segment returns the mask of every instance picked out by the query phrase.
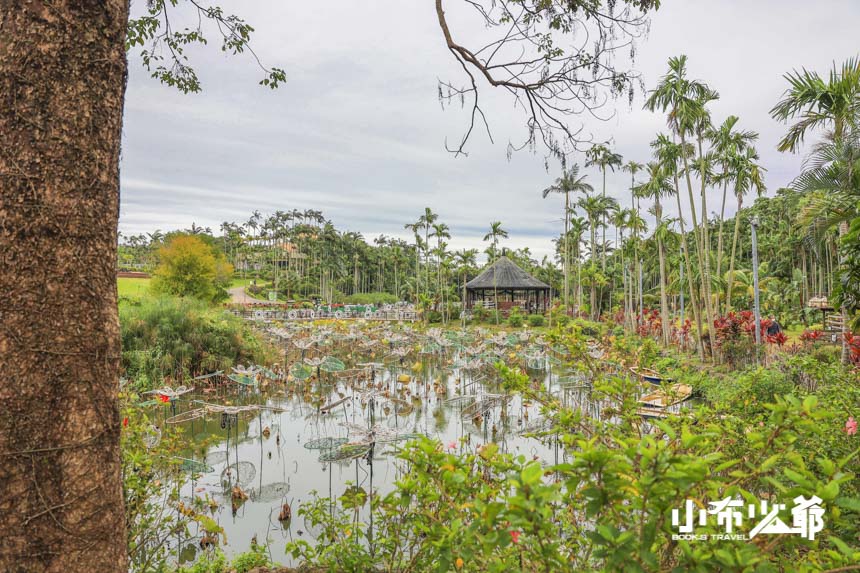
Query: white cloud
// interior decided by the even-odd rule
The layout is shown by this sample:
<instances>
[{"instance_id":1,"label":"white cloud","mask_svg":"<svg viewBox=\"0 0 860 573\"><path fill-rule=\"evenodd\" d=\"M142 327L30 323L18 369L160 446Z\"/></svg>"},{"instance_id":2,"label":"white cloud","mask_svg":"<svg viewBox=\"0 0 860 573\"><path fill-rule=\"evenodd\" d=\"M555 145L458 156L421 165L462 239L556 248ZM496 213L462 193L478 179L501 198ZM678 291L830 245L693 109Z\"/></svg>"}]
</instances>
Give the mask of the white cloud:
<instances>
[{"instance_id":1,"label":"white cloud","mask_svg":"<svg viewBox=\"0 0 860 573\"><path fill-rule=\"evenodd\" d=\"M341 229L358 230L369 238L379 234L404 235L403 224L414 220L427 205L452 227L452 248L482 247L480 239L491 220L501 220L511 233L509 247L527 246L539 257L552 251L551 238L560 231L560 202L540 199L540 191L558 175L556 166L545 172L543 156L521 153L506 160L506 141L521 138L523 118L505 92L482 91L496 144L491 146L482 132L474 134L468 158L454 158L443 146L460 138L466 119L464 109L442 110L436 95L436 78L462 79L442 40L431 3L377 2L235 2L224 6L244 17L256 28L254 44L264 63L285 68L289 81L275 92L256 85L261 73L247 57L226 57L215 47L190 52L205 89L200 95L181 95L151 80L132 53L123 142L121 230L128 233L202 225L217 228L223 220L244 221L253 210L319 209ZM667 0L652 20L651 35L638 46L637 66L650 88L664 72L668 57L687 53L690 73L718 90L722 98L711 107L715 122L737 114L743 127L761 132L759 147L770 191L787 184L799 169L801 157L777 153L774 146L785 129L767 114L786 85L781 74L802 66L822 71L857 52L855 30L860 4L847 1L821 1ZM650 140L666 126L663 117L641 110L641 97L631 109L620 101L616 116L606 123L580 117L599 139L612 138L625 159L648 161ZM479 23L454 0L445 2L459 34L481 33ZM609 173L608 192L628 204L629 175ZM719 209L719 194L709 193L709 212ZM600 173L589 169L591 181L599 187Z\"/></svg>"}]
</instances>

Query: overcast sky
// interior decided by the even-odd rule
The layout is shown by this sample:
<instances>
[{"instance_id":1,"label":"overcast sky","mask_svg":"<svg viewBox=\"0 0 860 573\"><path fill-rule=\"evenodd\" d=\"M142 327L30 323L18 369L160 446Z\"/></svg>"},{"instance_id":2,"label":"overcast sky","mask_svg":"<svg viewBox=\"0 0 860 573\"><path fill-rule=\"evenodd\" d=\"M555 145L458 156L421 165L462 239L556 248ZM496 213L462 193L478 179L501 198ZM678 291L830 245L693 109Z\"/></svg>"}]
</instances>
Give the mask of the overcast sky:
<instances>
[{"instance_id":1,"label":"overcast sky","mask_svg":"<svg viewBox=\"0 0 860 573\"><path fill-rule=\"evenodd\" d=\"M541 199L540 192L560 173L557 164L545 169L543 154L522 152L506 158L506 142L523 137L523 119L506 93L484 87L482 93L496 144L477 132L469 145L469 156L456 158L445 150L445 142L459 139L467 118L460 109L442 110L437 97L437 78L462 81L462 74L446 49L431 0L392 0L311 2L248 0L226 6L255 26L254 47L264 63L285 69L288 81L275 92L257 85L261 74L249 57L222 55L215 42L191 55L203 85L203 93L183 95L148 78L134 49L130 55L122 160L120 230L125 234L190 227L191 222L217 230L222 220L245 222L252 211L320 209L339 229L360 231L369 240L381 234L411 238L403 228L429 206L451 227L450 248L479 247L491 220L500 220L511 235L504 245L515 248L527 246L539 257L552 251L551 239L561 231L561 199ZM687 53L690 76L707 82L722 98L710 106L715 124L731 114L741 117L739 127L760 132L759 148L770 192L788 183L798 171L802 157L778 153L774 148L785 129L767 114L787 85L781 74L800 66L826 73L832 63L856 55L860 3L853 0L664 0L662 8L652 17L650 36L639 42L636 66L650 89L665 72L668 57ZM604 123L585 117L571 117L571 125L583 122L598 140L611 138L625 160L649 161L649 143L665 126L664 116L642 110L642 93L631 106L617 101L615 117ZM464 44L472 33L481 33L480 22L458 8L460 0L446 0L446 6ZM629 204L629 174L608 175L608 193ZM589 170L591 183L600 185L599 171ZM711 196L709 210L718 210L718 197Z\"/></svg>"}]
</instances>

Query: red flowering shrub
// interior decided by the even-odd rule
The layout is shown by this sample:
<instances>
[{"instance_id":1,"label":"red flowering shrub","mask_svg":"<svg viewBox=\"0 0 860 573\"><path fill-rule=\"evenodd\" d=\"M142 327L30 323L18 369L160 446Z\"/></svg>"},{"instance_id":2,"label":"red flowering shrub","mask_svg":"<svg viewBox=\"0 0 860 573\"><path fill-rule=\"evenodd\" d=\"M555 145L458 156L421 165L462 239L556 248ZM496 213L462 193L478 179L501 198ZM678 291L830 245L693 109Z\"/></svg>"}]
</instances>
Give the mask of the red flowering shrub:
<instances>
[{"instance_id":1,"label":"red flowering shrub","mask_svg":"<svg viewBox=\"0 0 860 573\"><path fill-rule=\"evenodd\" d=\"M852 364L856 366L860 366L860 335L855 335L849 332L844 335L849 348L849 358Z\"/></svg>"},{"instance_id":2,"label":"red flowering shrub","mask_svg":"<svg viewBox=\"0 0 860 573\"><path fill-rule=\"evenodd\" d=\"M805 343L813 343L817 341L823 337L825 333L821 330L810 330L806 329L800 336L800 340Z\"/></svg>"},{"instance_id":3,"label":"red flowering shrub","mask_svg":"<svg viewBox=\"0 0 860 573\"><path fill-rule=\"evenodd\" d=\"M715 345L720 348L724 357L730 364L735 365L752 362L755 355L755 320L753 311L747 311L731 312L714 320ZM764 339L767 328L773 323L768 319L761 319L760 326L761 334ZM781 344L785 342L784 334L782 340Z\"/></svg>"},{"instance_id":4,"label":"red flowering shrub","mask_svg":"<svg viewBox=\"0 0 860 573\"><path fill-rule=\"evenodd\" d=\"M776 344L781 347L787 340L787 336L783 332L779 332L774 335L767 335L767 342L771 344Z\"/></svg>"},{"instance_id":5,"label":"red flowering shrub","mask_svg":"<svg viewBox=\"0 0 860 573\"><path fill-rule=\"evenodd\" d=\"M638 317L639 326L637 330L638 334L642 336L652 336L659 337L662 332L662 322L660 316L659 310L646 308Z\"/></svg>"}]
</instances>

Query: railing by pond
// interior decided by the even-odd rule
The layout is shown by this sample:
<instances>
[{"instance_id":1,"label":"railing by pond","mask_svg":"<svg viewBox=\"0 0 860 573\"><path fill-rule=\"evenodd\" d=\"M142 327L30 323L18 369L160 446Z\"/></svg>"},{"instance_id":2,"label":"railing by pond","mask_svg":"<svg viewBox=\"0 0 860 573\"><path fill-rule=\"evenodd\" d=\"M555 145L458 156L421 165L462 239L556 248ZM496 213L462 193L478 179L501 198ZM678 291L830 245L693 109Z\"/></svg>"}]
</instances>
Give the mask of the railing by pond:
<instances>
[{"instance_id":1,"label":"railing by pond","mask_svg":"<svg viewBox=\"0 0 860 573\"><path fill-rule=\"evenodd\" d=\"M361 319L375 321L405 321L412 322L418 319L417 313L413 307L399 307L395 306L390 308L368 309L357 310L345 308L335 309L320 308L314 309L258 308L246 307L229 309L232 314L248 319L261 320L300 321L327 320L357 320Z\"/></svg>"}]
</instances>

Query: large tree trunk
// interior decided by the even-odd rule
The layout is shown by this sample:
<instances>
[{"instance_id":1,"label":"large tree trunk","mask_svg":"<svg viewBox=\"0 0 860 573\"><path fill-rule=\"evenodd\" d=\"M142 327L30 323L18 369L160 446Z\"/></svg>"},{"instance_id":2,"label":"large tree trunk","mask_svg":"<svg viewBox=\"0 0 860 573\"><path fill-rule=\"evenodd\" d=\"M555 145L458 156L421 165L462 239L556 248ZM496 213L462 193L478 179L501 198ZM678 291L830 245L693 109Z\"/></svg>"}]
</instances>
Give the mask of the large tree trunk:
<instances>
[{"instance_id":1,"label":"large tree trunk","mask_svg":"<svg viewBox=\"0 0 860 573\"><path fill-rule=\"evenodd\" d=\"M0 3L0 254L0 371L4 373L0 398L0 571L127 572L126 537L119 442L121 428L117 401L120 348L116 284L116 250L119 197L119 159L126 67L124 40L128 13L127 1L61 1L49 2L27 1Z\"/></svg>"}]
</instances>

